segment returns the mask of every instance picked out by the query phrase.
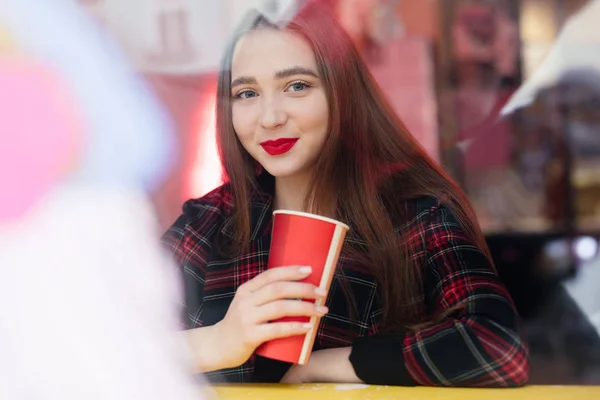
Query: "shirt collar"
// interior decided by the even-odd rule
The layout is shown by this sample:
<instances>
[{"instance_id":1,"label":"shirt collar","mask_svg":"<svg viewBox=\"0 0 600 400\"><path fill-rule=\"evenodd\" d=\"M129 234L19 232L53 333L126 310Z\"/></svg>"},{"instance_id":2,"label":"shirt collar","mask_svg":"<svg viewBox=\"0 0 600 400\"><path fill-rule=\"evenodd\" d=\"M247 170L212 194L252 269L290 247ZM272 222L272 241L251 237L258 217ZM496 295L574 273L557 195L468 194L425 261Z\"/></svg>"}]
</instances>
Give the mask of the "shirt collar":
<instances>
[{"instance_id":1,"label":"shirt collar","mask_svg":"<svg viewBox=\"0 0 600 400\"><path fill-rule=\"evenodd\" d=\"M264 171L257 179L257 186L252 190L250 198L250 213L251 223L250 240L254 240L271 234L272 222L273 202L275 182L274 177ZM230 219L228 219L221 230L226 236L233 237L233 226Z\"/></svg>"}]
</instances>

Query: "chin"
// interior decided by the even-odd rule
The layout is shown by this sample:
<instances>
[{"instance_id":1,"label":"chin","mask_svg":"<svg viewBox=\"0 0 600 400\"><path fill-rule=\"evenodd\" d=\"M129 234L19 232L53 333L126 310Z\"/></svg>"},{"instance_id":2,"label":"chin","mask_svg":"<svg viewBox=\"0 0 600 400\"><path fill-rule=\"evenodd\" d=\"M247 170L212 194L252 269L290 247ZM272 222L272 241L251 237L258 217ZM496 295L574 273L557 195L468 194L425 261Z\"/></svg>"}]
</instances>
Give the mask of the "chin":
<instances>
[{"instance_id":1,"label":"chin","mask_svg":"<svg viewBox=\"0 0 600 400\"><path fill-rule=\"evenodd\" d=\"M294 175L298 172L296 171L290 171L286 170L276 169L265 168L266 171L271 175L276 178L284 178L289 177Z\"/></svg>"},{"instance_id":2,"label":"chin","mask_svg":"<svg viewBox=\"0 0 600 400\"><path fill-rule=\"evenodd\" d=\"M261 165L268 173L276 178L285 178L293 176L301 172L303 170L299 168L293 168L289 166L284 167L268 165L268 162Z\"/></svg>"}]
</instances>

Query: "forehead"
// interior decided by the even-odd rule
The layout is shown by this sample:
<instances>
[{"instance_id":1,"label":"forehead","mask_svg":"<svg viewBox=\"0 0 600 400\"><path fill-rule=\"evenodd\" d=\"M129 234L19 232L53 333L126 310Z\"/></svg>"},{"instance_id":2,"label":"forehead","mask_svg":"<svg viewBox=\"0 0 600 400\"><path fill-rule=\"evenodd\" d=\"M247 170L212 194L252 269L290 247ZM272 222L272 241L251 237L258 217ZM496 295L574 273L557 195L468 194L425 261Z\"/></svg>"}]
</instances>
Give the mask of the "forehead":
<instances>
[{"instance_id":1,"label":"forehead","mask_svg":"<svg viewBox=\"0 0 600 400\"><path fill-rule=\"evenodd\" d=\"M242 76L265 77L273 77L275 72L288 68L298 66L310 68L317 72L317 67L314 54L308 43L300 36L291 32L267 28L263 28L248 33L239 40L235 48L232 61L232 77Z\"/></svg>"}]
</instances>

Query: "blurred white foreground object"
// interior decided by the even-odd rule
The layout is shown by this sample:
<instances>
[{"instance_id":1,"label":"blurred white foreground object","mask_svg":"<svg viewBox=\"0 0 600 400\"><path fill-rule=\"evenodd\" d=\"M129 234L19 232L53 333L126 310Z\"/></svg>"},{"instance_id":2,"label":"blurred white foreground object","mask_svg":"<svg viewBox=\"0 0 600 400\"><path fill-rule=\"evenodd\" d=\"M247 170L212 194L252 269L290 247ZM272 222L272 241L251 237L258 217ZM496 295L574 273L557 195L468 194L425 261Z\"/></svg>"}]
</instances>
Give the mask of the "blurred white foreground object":
<instances>
[{"instance_id":1,"label":"blurred white foreground object","mask_svg":"<svg viewBox=\"0 0 600 400\"><path fill-rule=\"evenodd\" d=\"M152 96L106 35L101 35L72 0L11 0L0 3L0 66L0 72L13 79L0 90L0 147L16 153L12 158L0 157L0 166L18 178L1 180L0 193L0 206L0 276L0 399L78 400L189 400L203 398L190 373L185 345L177 334L180 296L176 273L161 251L155 217L147 194L159 184L167 171L173 145L168 122ZM45 71L44 78L25 86L26 76L37 76L38 68ZM40 162L39 157L50 154L58 158ZM13 139L27 132L26 144ZM26 121L30 118L41 121L41 128ZM29 198L26 207L11 207ZM74 124L65 108L75 113ZM25 183L34 187L22 194ZM43 175L45 167L53 170Z\"/></svg>"},{"instance_id":2,"label":"blurred white foreground object","mask_svg":"<svg viewBox=\"0 0 600 400\"><path fill-rule=\"evenodd\" d=\"M133 400L201 399L199 390L191 380L185 357L186 350L176 338L178 299L177 281L156 243L157 232L151 207L143 195L82 186L61 186L52 193L15 228L0 231L0 352L0 399L89 400Z\"/></svg>"}]
</instances>

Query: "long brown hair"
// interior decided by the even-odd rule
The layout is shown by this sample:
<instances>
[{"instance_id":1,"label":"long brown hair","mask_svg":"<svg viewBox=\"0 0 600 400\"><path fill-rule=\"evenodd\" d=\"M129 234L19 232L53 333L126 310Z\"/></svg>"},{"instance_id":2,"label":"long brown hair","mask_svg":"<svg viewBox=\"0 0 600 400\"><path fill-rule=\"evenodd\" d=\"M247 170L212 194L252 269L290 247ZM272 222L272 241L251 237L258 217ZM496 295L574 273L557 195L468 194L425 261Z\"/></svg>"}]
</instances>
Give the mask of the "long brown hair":
<instances>
[{"instance_id":1,"label":"long brown hair","mask_svg":"<svg viewBox=\"0 0 600 400\"><path fill-rule=\"evenodd\" d=\"M316 2L309 2L283 27L272 24L259 14L249 17L235 36L226 52L219 78L217 94L217 139L225 176L232 193L235 211L231 218L235 233L235 247L238 252L244 251L250 236L250 212L248 199L257 186L257 173L256 162L243 148L234 131L231 112L231 59L237 40L250 30L263 28L288 30L301 36L309 43L315 54L319 74L326 89L329 105L329 134L314 169L320 172L314 176L305 204L306 209L314 213L330 215L349 224L353 233L369 250L363 262L367 262L379 284L383 310L383 326L385 330L425 323L417 305L420 294L420 273L415 261L415 250L408 246L403 232L396 232L395 228L415 217L403 206L407 200L422 196L434 196L452 210L465 229L490 258L485 241L464 193L433 161L409 132L390 107L347 34L331 14Z\"/></svg>"}]
</instances>

